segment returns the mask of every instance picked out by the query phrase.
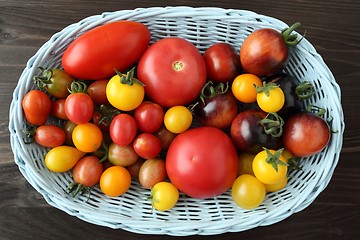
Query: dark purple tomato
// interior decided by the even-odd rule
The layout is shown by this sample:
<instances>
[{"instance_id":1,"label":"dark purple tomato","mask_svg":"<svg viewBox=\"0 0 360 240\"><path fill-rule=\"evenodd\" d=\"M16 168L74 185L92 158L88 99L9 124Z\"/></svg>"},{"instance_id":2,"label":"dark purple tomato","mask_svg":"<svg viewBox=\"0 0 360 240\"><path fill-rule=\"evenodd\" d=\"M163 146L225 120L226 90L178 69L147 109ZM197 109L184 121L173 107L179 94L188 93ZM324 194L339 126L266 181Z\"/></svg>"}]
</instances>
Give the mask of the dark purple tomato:
<instances>
[{"instance_id":1,"label":"dark purple tomato","mask_svg":"<svg viewBox=\"0 0 360 240\"><path fill-rule=\"evenodd\" d=\"M297 39L297 34L290 34L293 30L300 26L300 23L296 23L289 28L285 29L281 32L274 29L264 28L257 30L250 34L244 41L240 49L240 60L244 71L250 73L254 74L260 77L273 75L285 68L289 58L289 51L288 46L296 45L299 41Z\"/></svg>"},{"instance_id":2,"label":"dark purple tomato","mask_svg":"<svg viewBox=\"0 0 360 240\"><path fill-rule=\"evenodd\" d=\"M220 129L224 129L230 126L233 120L238 112L238 108L237 101L230 91L226 92L228 93L218 95L205 100L204 102L200 101L195 110L195 117L202 125L207 126L215 127Z\"/></svg>"},{"instance_id":3,"label":"dark purple tomato","mask_svg":"<svg viewBox=\"0 0 360 240\"><path fill-rule=\"evenodd\" d=\"M281 138L270 135L265 133L264 128L261 124L261 120L265 118L267 114L265 112L257 110L246 110L239 113L234 119L231 125L230 133L233 141L238 150L245 152L253 153L257 153L265 147L271 149L278 149L281 145Z\"/></svg>"}]
</instances>

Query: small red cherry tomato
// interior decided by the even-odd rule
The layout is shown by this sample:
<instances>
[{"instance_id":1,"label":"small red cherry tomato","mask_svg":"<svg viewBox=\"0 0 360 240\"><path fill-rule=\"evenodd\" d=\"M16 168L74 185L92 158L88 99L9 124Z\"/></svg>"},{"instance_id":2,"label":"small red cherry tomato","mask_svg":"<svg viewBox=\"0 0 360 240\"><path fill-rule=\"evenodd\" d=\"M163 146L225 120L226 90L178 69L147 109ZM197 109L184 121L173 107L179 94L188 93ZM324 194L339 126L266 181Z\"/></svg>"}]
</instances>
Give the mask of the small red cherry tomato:
<instances>
[{"instance_id":1,"label":"small red cherry tomato","mask_svg":"<svg viewBox=\"0 0 360 240\"><path fill-rule=\"evenodd\" d=\"M125 113L122 113L115 116L110 123L109 132L111 140L115 143L122 146L129 145L134 139L136 135L137 131L137 127L135 119L130 115Z\"/></svg>"},{"instance_id":2,"label":"small red cherry tomato","mask_svg":"<svg viewBox=\"0 0 360 240\"><path fill-rule=\"evenodd\" d=\"M207 75L207 80L215 82L228 82L233 81L236 76L240 74L241 66L239 56L233 46L228 43L216 43L209 47L205 52L203 56L206 65Z\"/></svg>"},{"instance_id":3,"label":"small red cherry tomato","mask_svg":"<svg viewBox=\"0 0 360 240\"><path fill-rule=\"evenodd\" d=\"M65 131L61 128L55 125L42 125L37 128L35 134L34 138L37 143L42 146L47 147L53 148L62 145L65 141L66 139L66 135Z\"/></svg>"},{"instance_id":4,"label":"small red cherry tomato","mask_svg":"<svg viewBox=\"0 0 360 240\"><path fill-rule=\"evenodd\" d=\"M52 102L52 104L51 115L52 115L60 119L64 120L68 120L68 117L66 116L65 109L65 103L66 99L62 98L61 99L57 99Z\"/></svg>"},{"instance_id":5,"label":"small red cherry tomato","mask_svg":"<svg viewBox=\"0 0 360 240\"><path fill-rule=\"evenodd\" d=\"M161 127L164 120L164 111L162 107L158 104L153 102L148 101L144 101L135 109L134 113L134 117L136 121L138 127L140 131L149 133L153 133Z\"/></svg>"},{"instance_id":6,"label":"small red cherry tomato","mask_svg":"<svg viewBox=\"0 0 360 240\"><path fill-rule=\"evenodd\" d=\"M25 94L25 95L22 101L22 106L25 116L26 120L31 124L37 126L44 125L46 122L51 111L51 108L52 104L49 96L45 93L39 90L32 90Z\"/></svg>"},{"instance_id":7,"label":"small red cherry tomato","mask_svg":"<svg viewBox=\"0 0 360 240\"><path fill-rule=\"evenodd\" d=\"M162 148L162 144L159 138L153 134L149 133L142 133L136 137L133 143L133 147L136 153L141 157L145 159L149 159L157 157L160 153Z\"/></svg>"}]
</instances>

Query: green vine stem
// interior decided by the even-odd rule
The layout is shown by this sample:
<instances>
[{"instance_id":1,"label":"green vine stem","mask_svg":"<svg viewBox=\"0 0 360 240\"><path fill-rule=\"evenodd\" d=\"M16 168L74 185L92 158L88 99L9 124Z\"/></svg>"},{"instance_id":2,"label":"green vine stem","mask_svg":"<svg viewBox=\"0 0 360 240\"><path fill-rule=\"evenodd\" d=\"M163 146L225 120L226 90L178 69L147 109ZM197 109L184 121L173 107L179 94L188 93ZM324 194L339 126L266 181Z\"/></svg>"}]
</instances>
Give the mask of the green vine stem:
<instances>
[{"instance_id":1,"label":"green vine stem","mask_svg":"<svg viewBox=\"0 0 360 240\"><path fill-rule=\"evenodd\" d=\"M229 87L229 85L228 83L224 84L225 83L219 83L218 85L214 86L212 81L208 81L204 86L201 91L200 96L201 101L204 103L206 99L208 99L214 97L218 95L224 94L228 91Z\"/></svg>"},{"instance_id":2,"label":"green vine stem","mask_svg":"<svg viewBox=\"0 0 360 240\"><path fill-rule=\"evenodd\" d=\"M146 86L141 81L134 77L135 71L135 67L133 67L125 74L124 74L120 72L116 69L114 69L116 73L120 78L120 82L123 84L127 84L127 85L131 86L136 83L137 84L139 84L141 86Z\"/></svg>"},{"instance_id":3,"label":"green vine stem","mask_svg":"<svg viewBox=\"0 0 360 240\"><path fill-rule=\"evenodd\" d=\"M270 135L274 137L279 137L281 136L283 132L284 120L276 113L268 113L266 117L260 121L260 124L263 126L265 133Z\"/></svg>"},{"instance_id":4,"label":"green vine stem","mask_svg":"<svg viewBox=\"0 0 360 240\"><path fill-rule=\"evenodd\" d=\"M315 92L314 86L308 81L305 81L301 83L295 88L295 92L299 99L304 100L309 98L313 96Z\"/></svg>"},{"instance_id":5,"label":"green vine stem","mask_svg":"<svg viewBox=\"0 0 360 240\"><path fill-rule=\"evenodd\" d=\"M67 88L70 94L75 93L87 93L87 86L85 82L81 81L74 81L72 82L70 83L72 84L67 84Z\"/></svg>"},{"instance_id":6,"label":"green vine stem","mask_svg":"<svg viewBox=\"0 0 360 240\"><path fill-rule=\"evenodd\" d=\"M300 22L296 22L291 26L282 30L281 35L283 36L285 43L289 46L295 46L298 44L299 44L306 34L306 29L304 35L300 38L302 39L297 40L298 34L294 33L292 33L293 31L301 26L301 24Z\"/></svg>"}]
</instances>

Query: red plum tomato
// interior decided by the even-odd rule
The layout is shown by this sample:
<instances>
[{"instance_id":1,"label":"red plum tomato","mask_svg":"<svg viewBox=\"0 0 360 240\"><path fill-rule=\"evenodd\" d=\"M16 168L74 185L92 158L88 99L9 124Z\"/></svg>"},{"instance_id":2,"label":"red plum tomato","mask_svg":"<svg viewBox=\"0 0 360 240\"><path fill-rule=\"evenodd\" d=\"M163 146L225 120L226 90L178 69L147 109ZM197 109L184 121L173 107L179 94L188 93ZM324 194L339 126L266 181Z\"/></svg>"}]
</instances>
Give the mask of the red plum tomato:
<instances>
[{"instance_id":1,"label":"red plum tomato","mask_svg":"<svg viewBox=\"0 0 360 240\"><path fill-rule=\"evenodd\" d=\"M135 139L137 132L137 127L135 119L130 115L126 113L122 113L115 116L110 123L109 132L111 140L115 143L122 146L129 145Z\"/></svg>"},{"instance_id":2,"label":"red plum tomato","mask_svg":"<svg viewBox=\"0 0 360 240\"><path fill-rule=\"evenodd\" d=\"M25 116L26 120L31 124L37 126L44 125L46 122L51 111L52 103L50 97L45 93L39 90L31 90L27 93L26 93L22 101L22 106Z\"/></svg>"},{"instance_id":3,"label":"red plum tomato","mask_svg":"<svg viewBox=\"0 0 360 240\"><path fill-rule=\"evenodd\" d=\"M65 132L62 128L55 125L42 125L37 128L34 137L36 142L41 145L45 147L53 148L61 145L65 142L66 138L66 134Z\"/></svg>"},{"instance_id":4,"label":"red plum tomato","mask_svg":"<svg viewBox=\"0 0 360 240\"><path fill-rule=\"evenodd\" d=\"M122 72L137 62L148 47L150 40L150 33L148 28L142 23L131 21L117 21L105 24L88 31L80 36L71 43L65 51L62 60L62 64L66 72L79 79L90 80L96 80L109 78L115 74L114 68Z\"/></svg>"}]
</instances>

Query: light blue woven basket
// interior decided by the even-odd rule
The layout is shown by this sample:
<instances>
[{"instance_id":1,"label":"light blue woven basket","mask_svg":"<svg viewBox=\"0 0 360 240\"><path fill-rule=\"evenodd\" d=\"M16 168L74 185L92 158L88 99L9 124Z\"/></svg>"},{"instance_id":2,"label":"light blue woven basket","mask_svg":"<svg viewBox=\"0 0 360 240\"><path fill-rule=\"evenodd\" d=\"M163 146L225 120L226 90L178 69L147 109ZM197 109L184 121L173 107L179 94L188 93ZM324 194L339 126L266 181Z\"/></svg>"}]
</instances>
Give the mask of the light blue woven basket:
<instances>
[{"instance_id":1,"label":"light blue woven basket","mask_svg":"<svg viewBox=\"0 0 360 240\"><path fill-rule=\"evenodd\" d=\"M285 189L275 193L268 194L263 204L254 210L243 210L233 203L230 192L214 198L203 200L188 198L182 195L176 207L167 212L152 211L150 202L146 200L150 192L142 188L138 183L134 182L127 193L117 198L110 198L101 193L97 186L93 191L89 201L86 196L73 198L64 191L71 180L70 172L62 174L50 172L44 165L44 156L47 150L34 144L28 145L23 143L21 131L26 124L20 101L29 90L35 88L32 79L38 66L49 68L61 67L61 57L67 46L78 36L95 27L113 21L125 19L142 22L150 29L153 42L159 39L171 36L183 37L195 44L202 52L215 42L227 42L239 49L245 37L255 30L266 26L280 31L288 25L279 20L249 11L213 8L167 7L150 8L109 12L87 18L65 28L51 37L28 62L15 89L10 109L10 119L9 128L11 135L11 144L18 167L27 180L45 199L49 204L69 214L91 223L112 228L120 228L132 232L148 234L189 235L207 235L242 231L259 226L274 224L305 208L315 200L328 184L337 164L342 144L344 125L340 89L332 74L312 45L305 39L295 48L290 50L291 58L286 70L300 81L308 80L313 83L317 91L316 95L308 104L315 104L326 109L326 118L333 117L331 129L338 131L332 135L330 143L320 154L302 160L303 171L293 172Z\"/></svg>"}]
</instances>

